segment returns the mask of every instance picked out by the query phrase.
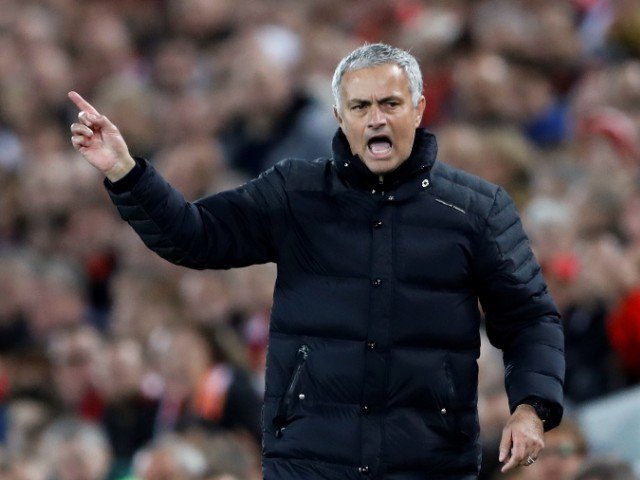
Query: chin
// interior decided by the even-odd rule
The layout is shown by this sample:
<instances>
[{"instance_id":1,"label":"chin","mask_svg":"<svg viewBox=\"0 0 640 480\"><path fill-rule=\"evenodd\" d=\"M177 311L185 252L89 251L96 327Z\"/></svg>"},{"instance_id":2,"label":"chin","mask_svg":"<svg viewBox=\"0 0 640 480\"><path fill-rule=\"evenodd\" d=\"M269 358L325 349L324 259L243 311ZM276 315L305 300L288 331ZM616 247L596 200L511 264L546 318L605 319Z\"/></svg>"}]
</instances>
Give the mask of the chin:
<instances>
[{"instance_id":1,"label":"chin","mask_svg":"<svg viewBox=\"0 0 640 480\"><path fill-rule=\"evenodd\" d=\"M375 174L382 175L390 172L394 170L399 166L398 162L391 160L386 160L384 161L380 160L376 160L365 163L371 172Z\"/></svg>"}]
</instances>

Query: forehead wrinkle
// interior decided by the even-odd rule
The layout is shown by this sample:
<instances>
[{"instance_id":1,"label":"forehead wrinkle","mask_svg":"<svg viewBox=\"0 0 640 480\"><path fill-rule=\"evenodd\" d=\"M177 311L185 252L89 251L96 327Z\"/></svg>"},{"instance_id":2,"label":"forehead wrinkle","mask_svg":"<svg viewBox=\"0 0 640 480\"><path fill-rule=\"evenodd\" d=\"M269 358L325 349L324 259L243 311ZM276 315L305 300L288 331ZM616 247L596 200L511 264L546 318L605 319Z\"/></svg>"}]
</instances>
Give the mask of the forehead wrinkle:
<instances>
[{"instance_id":1,"label":"forehead wrinkle","mask_svg":"<svg viewBox=\"0 0 640 480\"><path fill-rule=\"evenodd\" d=\"M359 73L386 67L388 65L345 72L341 88L343 99L350 103L369 101L374 100L379 102L389 98L394 98L401 99L406 95L410 95L410 91L408 79L405 73L400 67L393 65L392 71L385 74L377 75L368 75L365 73L364 77Z\"/></svg>"}]
</instances>

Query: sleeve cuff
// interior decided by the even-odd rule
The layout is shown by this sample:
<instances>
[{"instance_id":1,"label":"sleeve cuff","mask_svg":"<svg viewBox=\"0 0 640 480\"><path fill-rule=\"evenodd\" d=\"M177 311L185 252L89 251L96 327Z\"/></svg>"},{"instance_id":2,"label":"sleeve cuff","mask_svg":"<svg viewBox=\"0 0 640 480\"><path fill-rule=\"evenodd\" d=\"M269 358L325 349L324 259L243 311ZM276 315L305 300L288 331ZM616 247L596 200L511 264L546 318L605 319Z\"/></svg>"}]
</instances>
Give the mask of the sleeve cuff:
<instances>
[{"instance_id":1,"label":"sleeve cuff","mask_svg":"<svg viewBox=\"0 0 640 480\"><path fill-rule=\"evenodd\" d=\"M557 426L560 422L563 414L563 410L561 405L540 398L535 396L531 396L526 398L517 405L526 404L530 405L535 409L537 414L542 421L544 426L544 430L547 431Z\"/></svg>"},{"instance_id":2,"label":"sleeve cuff","mask_svg":"<svg viewBox=\"0 0 640 480\"><path fill-rule=\"evenodd\" d=\"M134 187L146 169L146 162L144 159L137 157L133 157L136 163L134 167L121 179L115 182L111 182L106 177L104 181L106 188L112 192L117 194L129 191Z\"/></svg>"}]
</instances>

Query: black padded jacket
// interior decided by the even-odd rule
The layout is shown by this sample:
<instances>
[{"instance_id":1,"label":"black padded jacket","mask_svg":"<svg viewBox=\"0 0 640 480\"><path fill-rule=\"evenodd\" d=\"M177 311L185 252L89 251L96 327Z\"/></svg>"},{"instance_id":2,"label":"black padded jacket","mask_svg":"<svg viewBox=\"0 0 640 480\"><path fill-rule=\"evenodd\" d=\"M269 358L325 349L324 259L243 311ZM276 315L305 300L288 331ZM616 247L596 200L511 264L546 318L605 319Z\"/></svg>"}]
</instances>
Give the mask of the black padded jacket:
<instances>
[{"instance_id":1,"label":"black padded jacket","mask_svg":"<svg viewBox=\"0 0 640 480\"><path fill-rule=\"evenodd\" d=\"M238 267L258 263L277 262L277 274L271 318L263 418L263 471L265 480L371 479L398 480L476 478L480 463L479 432L477 413L477 360L480 344L479 326L483 317L491 343L504 350L505 380L511 410L528 397L538 397L552 406L547 430L561 420L564 369L563 334L560 320L511 199L501 188L436 160L436 139L429 132L418 130L411 155L397 170L382 177L374 176L351 151L340 130L333 140L333 158L313 161L284 161L243 186L188 203L144 160L122 181L106 186L123 219L130 223L149 248L171 262L197 269Z\"/></svg>"}]
</instances>

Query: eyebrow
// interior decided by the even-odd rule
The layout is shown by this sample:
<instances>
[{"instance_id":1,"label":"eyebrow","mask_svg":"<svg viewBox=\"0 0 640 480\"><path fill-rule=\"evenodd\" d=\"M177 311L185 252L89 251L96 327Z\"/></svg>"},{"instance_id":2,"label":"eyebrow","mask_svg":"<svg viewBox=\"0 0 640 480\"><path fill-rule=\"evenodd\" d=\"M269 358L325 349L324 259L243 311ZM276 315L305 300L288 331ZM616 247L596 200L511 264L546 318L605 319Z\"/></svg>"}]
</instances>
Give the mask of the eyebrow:
<instances>
[{"instance_id":1,"label":"eyebrow","mask_svg":"<svg viewBox=\"0 0 640 480\"><path fill-rule=\"evenodd\" d=\"M388 96L383 98L377 101L377 103L386 103L390 101L401 102L402 100L403 99L399 96L395 95L390 95ZM365 105L370 105L372 102L369 100L354 98L356 99L352 99L347 103L350 105L354 105L358 104Z\"/></svg>"},{"instance_id":2,"label":"eyebrow","mask_svg":"<svg viewBox=\"0 0 640 480\"><path fill-rule=\"evenodd\" d=\"M357 99L352 99L348 101L348 105L362 105L362 104L366 105L371 104L371 101L362 99L359 99L355 98Z\"/></svg>"},{"instance_id":3,"label":"eyebrow","mask_svg":"<svg viewBox=\"0 0 640 480\"><path fill-rule=\"evenodd\" d=\"M390 95L379 100L379 103L386 103L390 101L401 102L402 100L403 99L399 96L395 95Z\"/></svg>"}]
</instances>

